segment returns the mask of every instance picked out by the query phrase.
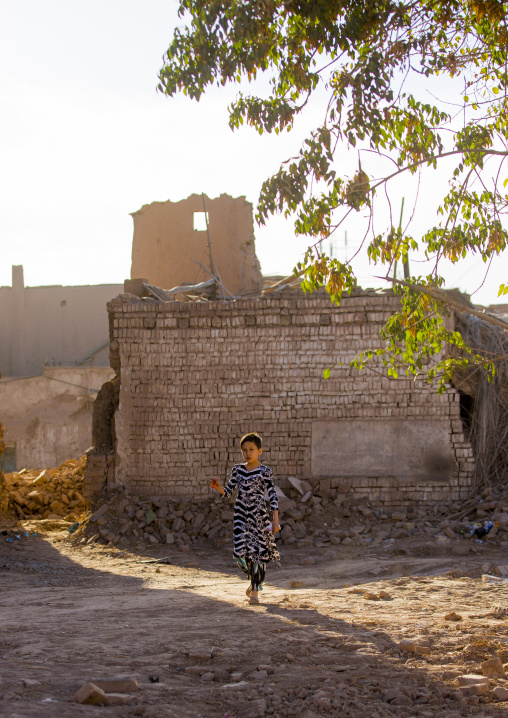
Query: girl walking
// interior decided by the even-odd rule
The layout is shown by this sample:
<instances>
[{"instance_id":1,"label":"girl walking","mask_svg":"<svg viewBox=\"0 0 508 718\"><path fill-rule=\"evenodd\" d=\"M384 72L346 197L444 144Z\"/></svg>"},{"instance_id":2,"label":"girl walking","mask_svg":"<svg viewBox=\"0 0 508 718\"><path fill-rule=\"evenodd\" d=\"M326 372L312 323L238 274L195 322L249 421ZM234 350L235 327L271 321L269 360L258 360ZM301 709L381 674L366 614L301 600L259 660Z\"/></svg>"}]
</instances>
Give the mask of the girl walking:
<instances>
[{"instance_id":1,"label":"girl walking","mask_svg":"<svg viewBox=\"0 0 508 718\"><path fill-rule=\"evenodd\" d=\"M262 438L256 433L250 433L242 437L240 444L245 463L234 465L228 482L223 488L218 479L212 479L209 485L222 495L229 497L237 486L238 494L234 509L234 556L239 566L249 577L250 585L246 592L251 604L259 604L258 592L262 589L267 562L280 560L273 536L279 530L278 501L271 470L259 461L262 450ZM273 513L273 521L271 526L265 499L265 491L267 492L271 509Z\"/></svg>"}]
</instances>

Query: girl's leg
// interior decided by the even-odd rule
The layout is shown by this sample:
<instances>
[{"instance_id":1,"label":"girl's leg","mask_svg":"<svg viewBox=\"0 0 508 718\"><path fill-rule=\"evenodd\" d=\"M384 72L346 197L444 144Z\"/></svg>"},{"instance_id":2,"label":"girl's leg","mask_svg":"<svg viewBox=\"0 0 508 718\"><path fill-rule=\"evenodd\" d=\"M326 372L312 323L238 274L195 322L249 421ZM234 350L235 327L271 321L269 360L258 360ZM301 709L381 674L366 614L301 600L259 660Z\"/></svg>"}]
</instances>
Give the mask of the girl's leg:
<instances>
[{"instance_id":1,"label":"girl's leg","mask_svg":"<svg viewBox=\"0 0 508 718\"><path fill-rule=\"evenodd\" d=\"M251 591L257 592L262 590L262 585L265 579L266 573L266 563L256 563L253 561L248 561L249 571L250 585Z\"/></svg>"},{"instance_id":2,"label":"girl's leg","mask_svg":"<svg viewBox=\"0 0 508 718\"><path fill-rule=\"evenodd\" d=\"M266 564L262 563L261 563L259 564L258 565L258 585L259 589L257 590L262 590L262 584L264 583L266 572Z\"/></svg>"},{"instance_id":3,"label":"girl's leg","mask_svg":"<svg viewBox=\"0 0 508 718\"><path fill-rule=\"evenodd\" d=\"M250 576L251 580L250 595L250 601L253 603L259 603L258 593L262 588L262 584L264 580L265 576L265 564L252 562L251 567Z\"/></svg>"},{"instance_id":4,"label":"girl's leg","mask_svg":"<svg viewBox=\"0 0 508 718\"><path fill-rule=\"evenodd\" d=\"M252 562L248 559L241 558L237 558L237 564L242 571L248 576L250 584L246 591L247 598L251 596L252 590L252 577L251 579L252 571Z\"/></svg>"},{"instance_id":5,"label":"girl's leg","mask_svg":"<svg viewBox=\"0 0 508 718\"><path fill-rule=\"evenodd\" d=\"M250 573L249 562L244 559L240 557L236 559L238 567L246 574L250 577Z\"/></svg>"},{"instance_id":6,"label":"girl's leg","mask_svg":"<svg viewBox=\"0 0 508 718\"><path fill-rule=\"evenodd\" d=\"M262 563L254 563L253 561L250 573L251 585L251 589L256 592L262 589L262 585L265 579L266 571L266 564Z\"/></svg>"},{"instance_id":7,"label":"girl's leg","mask_svg":"<svg viewBox=\"0 0 508 718\"><path fill-rule=\"evenodd\" d=\"M253 562L248 559L246 559L246 573L248 574L249 580L249 586L246 591L246 594L249 599L253 590L252 575L253 566Z\"/></svg>"}]
</instances>

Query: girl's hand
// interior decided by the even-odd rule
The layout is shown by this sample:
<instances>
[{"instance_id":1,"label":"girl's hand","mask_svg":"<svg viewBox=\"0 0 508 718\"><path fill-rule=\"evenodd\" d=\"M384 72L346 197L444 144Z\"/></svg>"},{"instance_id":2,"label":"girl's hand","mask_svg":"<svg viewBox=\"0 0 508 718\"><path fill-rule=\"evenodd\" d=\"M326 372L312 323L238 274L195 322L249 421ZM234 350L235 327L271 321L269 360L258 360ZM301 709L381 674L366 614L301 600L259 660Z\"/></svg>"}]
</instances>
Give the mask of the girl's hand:
<instances>
[{"instance_id":1,"label":"girl's hand","mask_svg":"<svg viewBox=\"0 0 508 718\"><path fill-rule=\"evenodd\" d=\"M272 531L273 535L274 535L280 530L280 526L278 522L274 521L273 520Z\"/></svg>"}]
</instances>

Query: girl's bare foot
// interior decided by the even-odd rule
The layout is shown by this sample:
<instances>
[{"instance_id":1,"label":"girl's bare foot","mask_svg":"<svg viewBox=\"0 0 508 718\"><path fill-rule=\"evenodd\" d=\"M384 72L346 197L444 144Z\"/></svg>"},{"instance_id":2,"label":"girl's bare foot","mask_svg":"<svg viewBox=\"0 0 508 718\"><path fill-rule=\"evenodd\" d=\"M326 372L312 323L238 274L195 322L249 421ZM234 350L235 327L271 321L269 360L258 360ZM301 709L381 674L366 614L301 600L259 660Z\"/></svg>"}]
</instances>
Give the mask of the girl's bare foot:
<instances>
[{"instance_id":1,"label":"girl's bare foot","mask_svg":"<svg viewBox=\"0 0 508 718\"><path fill-rule=\"evenodd\" d=\"M259 603L258 592L251 591L251 594L249 599L249 603L254 605L258 605Z\"/></svg>"}]
</instances>

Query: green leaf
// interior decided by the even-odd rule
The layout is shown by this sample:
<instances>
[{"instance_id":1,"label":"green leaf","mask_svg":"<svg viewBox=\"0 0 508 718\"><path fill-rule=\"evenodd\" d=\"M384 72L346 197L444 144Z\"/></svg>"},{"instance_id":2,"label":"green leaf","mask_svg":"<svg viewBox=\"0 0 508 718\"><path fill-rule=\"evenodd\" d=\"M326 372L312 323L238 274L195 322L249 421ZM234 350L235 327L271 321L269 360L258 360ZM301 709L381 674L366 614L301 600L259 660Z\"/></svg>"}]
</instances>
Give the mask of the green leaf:
<instances>
[{"instance_id":1,"label":"green leaf","mask_svg":"<svg viewBox=\"0 0 508 718\"><path fill-rule=\"evenodd\" d=\"M370 333L354 367L360 369L368 365L393 379L401 375L426 378L442 393L454 370L466 359L491 378L496 367L468 347L458 333L446 329L447 312L439 266L446 261L456 266L469 257L480 257L485 265L500 257L508 245L508 229L503 215L508 205L508 196L501 194L500 174L508 145L505 2L481 0L473 2L337 2L318 0L310 2L181 0L179 14L184 25L175 30L158 77L158 90L171 97L181 92L196 101L209 89L233 83L255 82L264 72L269 81L261 84L263 96L239 94L229 108L229 125L234 130L247 126L261 135L272 133L274 141L301 120L301 127L314 119L314 99L327 109L300 143L288 151L289 158L262 185L255 218L262 226L276 213L294 219L295 235L306 238L309 248L293 272L302 273L300 288L305 294L323 287L334 305L357 288L356 271L363 272L363 251L377 268L376 275L392 277L396 264L407 263L415 270L414 253L434 262L430 276L405 278L407 286L389 286L400 305L390 304L392 311L375 346ZM416 208L426 223L418 236L404 235L407 216L396 216L402 200L398 193L406 178L421 172L432 183L435 170L439 171L437 214L425 211L426 196L418 194ZM348 230L352 210L358 213L354 230L363 240L362 250L340 247L340 261L327 255L330 240L339 248L339 231ZM407 75L409 88L422 74L436 83L436 99L399 90L401 74ZM371 234L375 216L386 215L387 209L397 217L374 238ZM460 123L447 110L462 105L465 111ZM502 284L498 296L508 294L508 284Z\"/></svg>"},{"instance_id":2,"label":"green leaf","mask_svg":"<svg viewBox=\"0 0 508 718\"><path fill-rule=\"evenodd\" d=\"M323 372L323 376L325 380L329 378L331 376L331 372L330 368L326 368Z\"/></svg>"}]
</instances>

